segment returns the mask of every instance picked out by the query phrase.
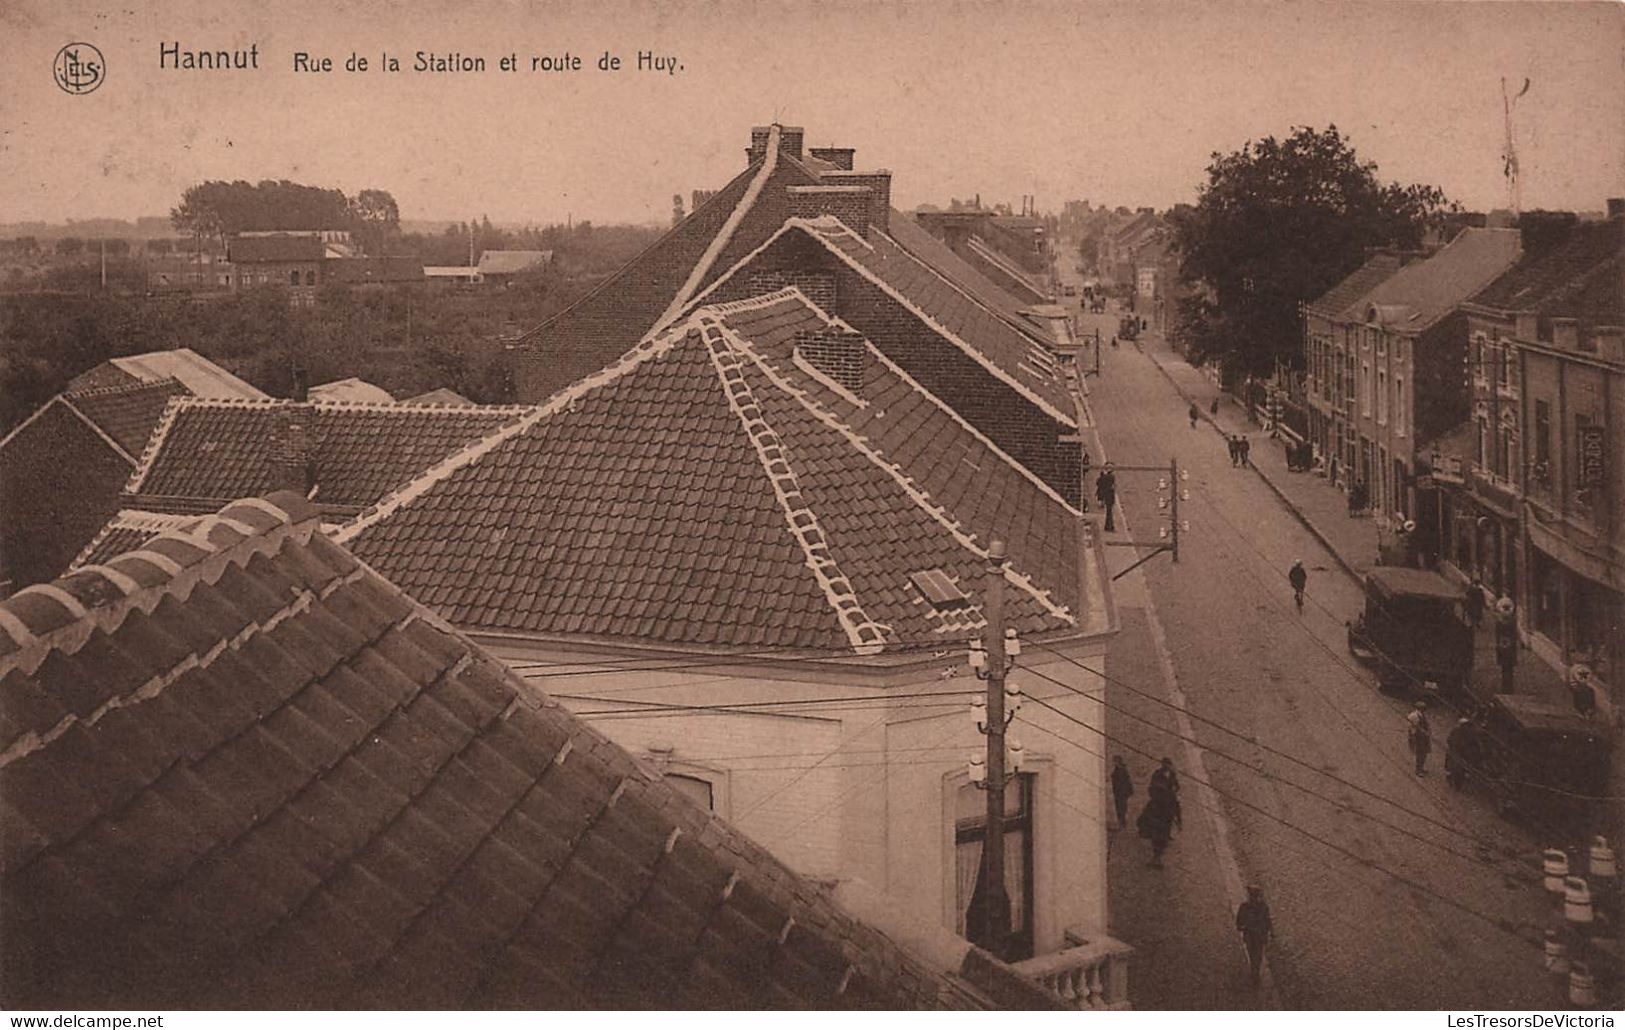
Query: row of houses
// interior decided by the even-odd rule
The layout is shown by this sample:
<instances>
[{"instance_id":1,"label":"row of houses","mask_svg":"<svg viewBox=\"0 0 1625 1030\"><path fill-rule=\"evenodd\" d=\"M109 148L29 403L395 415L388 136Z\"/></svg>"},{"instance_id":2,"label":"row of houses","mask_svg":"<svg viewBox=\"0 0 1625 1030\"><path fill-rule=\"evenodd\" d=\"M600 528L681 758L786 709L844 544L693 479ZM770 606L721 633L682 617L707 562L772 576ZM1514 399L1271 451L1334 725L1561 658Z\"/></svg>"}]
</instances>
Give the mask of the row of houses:
<instances>
[{"instance_id":1,"label":"row of houses","mask_svg":"<svg viewBox=\"0 0 1625 1030\"><path fill-rule=\"evenodd\" d=\"M274 785L206 813L159 779L121 781L51 822L55 768L119 746L130 717L49 733L6 747L32 787L9 804L31 829L5 873L6 917L97 930L59 933L61 955L143 953L131 972L88 983L35 954L20 980L41 998L186 996L184 982L349 1003L715 1005L1123 1007L1128 948L1108 935L1101 682L1116 619L1097 521L1082 512L1083 396L1048 324L890 201L890 173L856 170L852 150L804 151L800 128L753 128L745 169L601 287L524 337L518 406L178 396L166 400L117 495L116 512L78 548L63 579L21 590L0 609L24 689L49 696L83 666L76 649L127 630L131 611L192 614L161 659L194 670L256 635L212 608L244 613L302 669L263 692L253 746ZM986 746L968 705L984 689L966 665L967 640L987 631L982 599L996 577L1023 657L1010 678L1030 696L1010 729L1024 744L1003 824L1013 935L981 942L966 919L989 826L969 761ZM143 666L138 694L86 698L87 711L156 712L172 703L212 727L228 724L214 690L176 691ZM77 844L116 827L125 864L106 889L76 897ZM117 822L154 792L216 859L199 867L145 823ZM188 783L223 791L237 737L210 737L179 764ZM292 967L294 942L335 962L319 989ZM186 955L141 942L142 916L156 912ZM255 885L228 921L201 918L245 879ZM498 883L511 905L474 904ZM411 975L432 954L446 969Z\"/></svg>"},{"instance_id":2,"label":"row of houses","mask_svg":"<svg viewBox=\"0 0 1625 1030\"><path fill-rule=\"evenodd\" d=\"M1335 483L1367 492L1378 517L1394 525L1412 522L1423 558L1517 603L1519 627L1533 648L1563 669L1583 663L1594 671L1605 702L1625 672L1625 475L1609 457L1625 452L1625 354L1621 326L1625 324L1625 203L1611 199L1606 220L1527 215L1519 228L1468 228L1432 254L1379 254L1303 311L1308 435Z\"/></svg>"}]
</instances>

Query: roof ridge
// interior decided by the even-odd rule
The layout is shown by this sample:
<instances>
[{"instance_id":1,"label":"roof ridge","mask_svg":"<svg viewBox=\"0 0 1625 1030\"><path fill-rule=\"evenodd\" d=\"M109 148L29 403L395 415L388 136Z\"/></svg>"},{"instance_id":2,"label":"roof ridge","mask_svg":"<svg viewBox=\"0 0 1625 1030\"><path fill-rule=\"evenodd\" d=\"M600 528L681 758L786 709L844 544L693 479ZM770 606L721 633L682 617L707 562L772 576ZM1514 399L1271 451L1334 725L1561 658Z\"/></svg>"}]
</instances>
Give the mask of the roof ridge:
<instances>
[{"instance_id":1,"label":"roof ridge","mask_svg":"<svg viewBox=\"0 0 1625 1030\"><path fill-rule=\"evenodd\" d=\"M967 242L971 245L977 247L979 252L1003 271L1031 289L1045 296L1050 295L1029 274L1000 252L993 244L974 233L969 233Z\"/></svg>"},{"instance_id":2,"label":"roof ridge","mask_svg":"<svg viewBox=\"0 0 1625 1030\"><path fill-rule=\"evenodd\" d=\"M0 674L12 667L31 674L53 650L73 654L99 629L112 632L136 609L149 614L166 595L185 596L198 581L215 583L230 563L245 564L253 554L279 546L289 534L320 532L315 509L291 492L275 494L277 501L254 497L233 503L216 514L197 517L197 526L169 530L144 543L140 548L115 557L103 565L84 566L50 583L27 586L0 603L0 627L18 647L0 657Z\"/></svg>"},{"instance_id":3,"label":"roof ridge","mask_svg":"<svg viewBox=\"0 0 1625 1030\"><path fill-rule=\"evenodd\" d=\"M739 420L769 480L787 524L836 617L858 655L875 655L884 650L889 628L871 621L857 599L851 582L839 569L815 513L805 506L794 470L790 466L780 438L767 422L739 368L743 362L738 349L729 340L738 336L714 315L697 317L699 333L731 410Z\"/></svg>"},{"instance_id":4,"label":"roof ridge","mask_svg":"<svg viewBox=\"0 0 1625 1030\"><path fill-rule=\"evenodd\" d=\"M906 297L886 280L850 257L838 247L832 246L818 231L810 231L810 235L822 242L830 252L860 275L882 290L987 370L1051 417L1069 427L1077 428L1076 415L1068 416L995 362ZM897 253L925 270L936 279L947 281L942 275L895 243ZM991 314L1002 324L1008 324L980 302L976 302L978 308Z\"/></svg>"},{"instance_id":5,"label":"roof ridge","mask_svg":"<svg viewBox=\"0 0 1625 1030\"><path fill-rule=\"evenodd\" d=\"M654 329L658 330L679 316L708 274L749 211L759 198L776 167L780 140L780 127L775 124L770 127L763 161L739 202L707 247L670 303L654 324Z\"/></svg>"},{"instance_id":6,"label":"roof ridge","mask_svg":"<svg viewBox=\"0 0 1625 1030\"><path fill-rule=\"evenodd\" d=\"M150 471L177 416L180 409L192 401L201 402L205 399L186 394L172 397L167 404L147 442L142 454L124 488L124 493L136 494ZM220 400L223 404L267 403L256 400L238 399Z\"/></svg>"},{"instance_id":7,"label":"roof ridge","mask_svg":"<svg viewBox=\"0 0 1625 1030\"><path fill-rule=\"evenodd\" d=\"M950 517L947 509L933 501L928 493L895 463L889 460L840 417L791 383L731 327L720 325L721 330L728 334L736 348L744 353L782 391L796 400L826 426L842 435L869 460L887 473L919 507L950 532L961 546L984 559L988 556L987 550L976 543L974 534L966 532L958 521ZM1055 616L1075 625L1077 620L1067 607L1052 600L1049 591L1040 589L1031 577L1017 571L1007 562L1005 566L1007 580L1027 591Z\"/></svg>"},{"instance_id":8,"label":"roof ridge","mask_svg":"<svg viewBox=\"0 0 1625 1030\"><path fill-rule=\"evenodd\" d=\"M338 543L347 544L359 534L432 490L440 481L478 460L508 440L522 435L546 418L568 407L585 394L613 382L642 364L668 353L684 336L689 322L685 321L659 337L646 337L610 365L558 392L541 405L529 406L527 414L466 445L387 494L347 522L333 537Z\"/></svg>"},{"instance_id":9,"label":"roof ridge","mask_svg":"<svg viewBox=\"0 0 1625 1030\"><path fill-rule=\"evenodd\" d=\"M132 377L132 383L119 383L87 387L76 389L70 388L63 390L64 394L74 398L94 397L156 389L176 385L185 388L185 384L172 375L149 381Z\"/></svg>"},{"instance_id":10,"label":"roof ridge","mask_svg":"<svg viewBox=\"0 0 1625 1030\"><path fill-rule=\"evenodd\" d=\"M77 571L85 561L113 531L123 529L154 530L161 534L171 528L178 528L201 516L154 512L135 509L120 509L108 522L104 524L68 565L68 572Z\"/></svg>"},{"instance_id":11,"label":"roof ridge","mask_svg":"<svg viewBox=\"0 0 1625 1030\"><path fill-rule=\"evenodd\" d=\"M62 402L70 411L87 425L132 466L136 464L136 459L106 431L73 403L68 394L62 394L60 398Z\"/></svg>"},{"instance_id":12,"label":"roof ridge","mask_svg":"<svg viewBox=\"0 0 1625 1030\"><path fill-rule=\"evenodd\" d=\"M53 395L7 433L0 441L0 448L4 448L9 442L35 420L41 417L52 405L62 401L65 395L62 391Z\"/></svg>"}]
</instances>

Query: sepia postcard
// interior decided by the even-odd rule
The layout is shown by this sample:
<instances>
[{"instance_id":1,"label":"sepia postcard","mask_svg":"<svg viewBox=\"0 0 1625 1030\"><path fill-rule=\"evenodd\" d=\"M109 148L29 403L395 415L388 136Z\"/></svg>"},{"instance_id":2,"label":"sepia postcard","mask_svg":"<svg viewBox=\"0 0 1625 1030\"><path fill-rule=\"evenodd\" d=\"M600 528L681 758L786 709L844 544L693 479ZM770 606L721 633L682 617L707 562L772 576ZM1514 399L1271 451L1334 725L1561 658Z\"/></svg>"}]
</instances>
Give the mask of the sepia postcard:
<instances>
[{"instance_id":1,"label":"sepia postcard","mask_svg":"<svg viewBox=\"0 0 1625 1030\"><path fill-rule=\"evenodd\" d=\"M246 1027L267 1014L486 1011L485 1020L535 1026L535 1010L1083 1010L1142 1025L1171 1013L1390 1012L1416 1026L1613 1027L1625 995L1619 853L1625 846L1625 12L1617 2L542 0L0 1L0 1002L18 1027Z\"/></svg>"}]
</instances>

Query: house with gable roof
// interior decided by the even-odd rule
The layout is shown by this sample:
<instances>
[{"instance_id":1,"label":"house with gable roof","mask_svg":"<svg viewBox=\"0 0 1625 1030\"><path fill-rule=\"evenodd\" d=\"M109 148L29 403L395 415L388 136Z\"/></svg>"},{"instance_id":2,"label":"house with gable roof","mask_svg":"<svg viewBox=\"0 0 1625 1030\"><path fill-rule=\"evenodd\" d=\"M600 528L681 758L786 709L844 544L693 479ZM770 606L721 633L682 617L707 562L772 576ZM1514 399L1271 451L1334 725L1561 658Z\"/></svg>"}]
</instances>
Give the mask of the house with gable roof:
<instances>
[{"instance_id":1,"label":"house with gable roof","mask_svg":"<svg viewBox=\"0 0 1625 1030\"><path fill-rule=\"evenodd\" d=\"M237 501L147 541L141 548L0 601L0 841L0 1004L9 1009L1046 1009L1067 1005L1053 981L1034 977L941 930L917 924L860 885L822 886L797 873L645 762L616 744L327 537L321 512L295 492ZM1105 1008L1112 984L1066 980L1067 996Z\"/></svg>"},{"instance_id":2,"label":"house with gable roof","mask_svg":"<svg viewBox=\"0 0 1625 1030\"><path fill-rule=\"evenodd\" d=\"M1002 540L1009 554L1000 574L1009 621L1027 643L1017 680L1033 699L1013 726L1028 756L1011 793L1009 884L1017 936L1010 957L1102 981L1121 969L1126 949L1106 936L1104 768L1097 741L1104 650L1117 625L1097 527L1051 485L938 395L860 327L825 310L796 285L733 301L705 298L610 365L447 459L336 531L340 542L690 794L802 873L819 881L867 884L920 923L963 935L986 813L966 763L985 743L966 713L982 686L966 669L965 641L982 630L992 542ZM866 251L843 272L860 281L869 246L832 218L792 227L794 246Z\"/></svg>"},{"instance_id":3,"label":"house with gable roof","mask_svg":"<svg viewBox=\"0 0 1625 1030\"><path fill-rule=\"evenodd\" d=\"M794 281L816 304L860 329L934 392L1074 502L1078 497L1077 400L1057 357L1052 325L978 271L966 277L967 263L890 205L891 173L850 171L851 154L839 147L829 160L802 153L803 130L775 125L753 130L747 169L643 253L586 297L526 335L518 374L520 398L533 403L611 364L630 348L667 328L723 278L761 271L763 247L780 239L789 223L820 223L802 252L811 264L797 269L789 244L774 251L776 285Z\"/></svg>"},{"instance_id":4,"label":"house with gable roof","mask_svg":"<svg viewBox=\"0 0 1625 1030\"><path fill-rule=\"evenodd\" d=\"M120 490L131 475L168 403L177 397L265 397L260 391L194 352L185 349L114 358L72 379L67 387L0 439L0 597L15 587L53 578L117 511Z\"/></svg>"}]
</instances>

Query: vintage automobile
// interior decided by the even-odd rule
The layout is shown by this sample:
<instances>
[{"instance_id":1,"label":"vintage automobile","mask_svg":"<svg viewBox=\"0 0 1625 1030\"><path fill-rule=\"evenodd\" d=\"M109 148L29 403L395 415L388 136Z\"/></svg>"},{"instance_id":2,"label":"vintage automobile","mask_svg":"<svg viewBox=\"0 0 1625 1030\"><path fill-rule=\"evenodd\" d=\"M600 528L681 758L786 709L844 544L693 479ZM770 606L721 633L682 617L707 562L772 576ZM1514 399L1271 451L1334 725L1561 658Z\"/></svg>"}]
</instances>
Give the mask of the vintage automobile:
<instances>
[{"instance_id":1,"label":"vintage automobile","mask_svg":"<svg viewBox=\"0 0 1625 1030\"><path fill-rule=\"evenodd\" d=\"M1547 826L1564 825L1581 834L1598 813L1608 780L1612 742L1605 726L1599 721L1588 719L1562 704L1523 695L1494 694L1464 729L1458 759L1465 764L1469 786L1476 780L1490 791L1506 812L1524 815Z\"/></svg>"},{"instance_id":2,"label":"vintage automobile","mask_svg":"<svg viewBox=\"0 0 1625 1030\"><path fill-rule=\"evenodd\" d=\"M1120 320L1118 335L1120 339L1127 341L1135 340L1139 334L1139 319L1134 316L1123 316Z\"/></svg>"},{"instance_id":3,"label":"vintage automobile","mask_svg":"<svg viewBox=\"0 0 1625 1030\"><path fill-rule=\"evenodd\" d=\"M1366 603L1364 611L1347 627L1348 648L1355 657L1373 666L1382 690L1413 695L1441 693L1464 697L1473 662L1473 633L1462 609L1464 591L1436 573L1407 567L1379 566L1368 571L1364 585Z\"/></svg>"}]
</instances>

